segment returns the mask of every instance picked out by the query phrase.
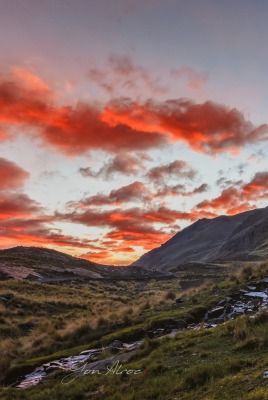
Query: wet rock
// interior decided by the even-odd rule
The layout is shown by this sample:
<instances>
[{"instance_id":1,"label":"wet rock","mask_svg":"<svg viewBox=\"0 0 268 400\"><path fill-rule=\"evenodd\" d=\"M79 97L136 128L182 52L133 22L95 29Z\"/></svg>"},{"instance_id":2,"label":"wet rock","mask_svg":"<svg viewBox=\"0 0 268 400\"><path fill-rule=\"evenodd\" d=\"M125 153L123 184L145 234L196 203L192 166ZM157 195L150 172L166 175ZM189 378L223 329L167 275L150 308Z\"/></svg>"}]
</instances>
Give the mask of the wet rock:
<instances>
[{"instance_id":1,"label":"wet rock","mask_svg":"<svg viewBox=\"0 0 268 400\"><path fill-rule=\"evenodd\" d=\"M8 294L3 294L0 296L0 300L1 299L5 301L9 301L12 300L15 296L12 294L6 293Z\"/></svg>"},{"instance_id":2,"label":"wet rock","mask_svg":"<svg viewBox=\"0 0 268 400\"><path fill-rule=\"evenodd\" d=\"M114 340L108 347L109 350L113 353L118 353L119 351L123 349L123 344L122 342L118 340Z\"/></svg>"},{"instance_id":3,"label":"wet rock","mask_svg":"<svg viewBox=\"0 0 268 400\"><path fill-rule=\"evenodd\" d=\"M178 326L174 324L172 325L167 325L165 328L165 332L168 333L169 333L173 330L177 330L178 328ZM185 323L184 328L186 325Z\"/></svg>"},{"instance_id":4,"label":"wet rock","mask_svg":"<svg viewBox=\"0 0 268 400\"><path fill-rule=\"evenodd\" d=\"M218 307L217 307L208 312L207 317L207 318L211 319L218 318L224 314L225 310L226 309L222 306Z\"/></svg>"},{"instance_id":5,"label":"wet rock","mask_svg":"<svg viewBox=\"0 0 268 400\"><path fill-rule=\"evenodd\" d=\"M258 291L262 291L268 288L268 278L265 278L261 280L256 283L256 290Z\"/></svg>"},{"instance_id":6,"label":"wet rock","mask_svg":"<svg viewBox=\"0 0 268 400\"><path fill-rule=\"evenodd\" d=\"M232 300L237 300L241 298L241 292L239 291L231 291L233 292L229 292L228 295L228 296L232 298Z\"/></svg>"},{"instance_id":7,"label":"wet rock","mask_svg":"<svg viewBox=\"0 0 268 400\"><path fill-rule=\"evenodd\" d=\"M255 297L265 299L267 299L268 298L268 294L267 294L263 292L249 292L244 294L246 295L244 296Z\"/></svg>"},{"instance_id":8,"label":"wet rock","mask_svg":"<svg viewBox=\"0 0 268 400\"><path fill-rule=\"evenodd\" d=\"M228 315L232 312L233 308L231 305L232 304L227 303L229 304L226 304L225 309L225 315Z\"/></svg>"},{"instance_id":9,"label":"wet rock","mask_svg":"<svg viewBox=\"0 0 268 400\"><path fill-rule=\"evenodd\" d=\"M185 320L179 319L180 320L176 320L174 325L176 325L176 328L174 329L185 329L187 325L187 322Z\"/></svg>"},{"instance_id":10,"label":"wet rock","mask_svg":"<svg viewBox=\"0 0 268 400\"><path fill-rule=\"evenodd\" d=\"M156 330L155 333L155 337L160 337L164 335L165 331L165 329L164 328L160 328Z\"/></svg>"},{"instance_id":11,"label":"wet rock","mask_svg":"<svg viewBox=\"0 0 268 400\"><path fill-rule=\"evenodd\" d=\"M230 302L232 299L231 297L227 297L225 298L219 302L217 306L223 306Z\"/></svg>"},{"instance_id":12,"label":"wet rock","mask_svg":"<svg viewBox=\"0 0 268 400\"><path fill-rule=\"evenodd\" d=\"M256 290L256 286L247 286L247 289L251 291L255 291Z\"/></svg>"}]
</instances>

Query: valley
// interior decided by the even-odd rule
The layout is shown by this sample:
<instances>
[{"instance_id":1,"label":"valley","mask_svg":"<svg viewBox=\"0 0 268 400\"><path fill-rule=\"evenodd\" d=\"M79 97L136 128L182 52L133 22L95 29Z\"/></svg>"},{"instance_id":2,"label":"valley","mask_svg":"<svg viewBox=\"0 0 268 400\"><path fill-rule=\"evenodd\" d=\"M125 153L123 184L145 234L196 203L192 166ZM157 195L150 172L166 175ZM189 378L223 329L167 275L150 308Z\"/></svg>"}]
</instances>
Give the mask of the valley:
<instances>
[{"instance_id":1,"label":"valley","mask_svg":"<svg viewBox=\"0 0 268 400\"><path fill-rule=\"evenodd\" d=\"M27 247L20 246L0 251L0 349L1 353L0 368L1 383L0 396L2 400L44 400L48 398L55 400L118 399L135 400L139 398L148 399L170 400L175 398L189 400L218 399L266 400L268 393L268 334L268 291L267 234L266 226L267 208L225 219L231 228L230 232L225 229L223 241L216 240L220 253L225 257L210 257L216 252L208 250L209 258L194 256L206 247L212 250L213 232L202 237L202 246L197 238L203 230L198 222L180 232L171 239L173 257L175 249L180 256L185 240L192 243L192 236L196 241L197 250L177 264L171 263L160 268L156 265L139 265L120 267L101 265L45 248ZM214 226L222 225L222 217L204 223ZM245 253L245 242L251 237L250 253ZM238 240L239 244L231 246L231 238ZM161 247L170 248L168 242ZM136 375L129 371L140 371Z\"/></svg>"}]
</instances>

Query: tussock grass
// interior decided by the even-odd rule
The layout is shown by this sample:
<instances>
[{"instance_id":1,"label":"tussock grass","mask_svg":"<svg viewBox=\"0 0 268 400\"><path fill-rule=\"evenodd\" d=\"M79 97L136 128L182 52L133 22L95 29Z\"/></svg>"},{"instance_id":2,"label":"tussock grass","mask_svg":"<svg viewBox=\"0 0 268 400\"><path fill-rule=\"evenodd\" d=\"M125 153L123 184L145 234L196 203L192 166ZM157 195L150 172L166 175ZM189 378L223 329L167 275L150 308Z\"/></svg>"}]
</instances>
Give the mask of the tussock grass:
<instances>
[{"instance_id":1,"label":"tussock grass","mask_svg":"<svg viewBox=\"0 0 268 400\"><path fill-rule=\"evenodd\" d=\"M215 304L244 279L263 277L268 264L264 264L259 267L243 273L244 278L240 277L215 284L207 283L201 288L190 289L182 293L179 287L179 280L139 282L90 282L83 284L69 284L68 286L42 285L32 282L3 282L0 293L13 293L15 298L6 302L0 302L1 317L5 323L17 329L18 324L29 322L35 327L24 336L20 332L2 339L0 370L5 375L8 371L19 372L31 372L33 368L49 360L76 354L85 349L109 344L116 339L127 342L146 337L147 330L160 327L165 324L183 320L190 322ZM172 400L176 399L185 400L221 399L226 400L263 400L267 398L267 380L262 379L262 371L267 370L268 358L266 351L268 344L268 313L262 310L255 318L242 317L211 330L207 330L203 327L198 331L180 331L175 338L155 339L146 339L141 347L124 368L141 369L143 373L134 377L110 376L84 377L66 386L60 383L63 372L54 371L41 385L25 391L0 388L0 398L4 400L43 400L47 399L68 400L86 400L90 398L110 400L118 399L131 400L143 399ZM184 302L178 305L174 300L178 297L184 297ZM22 309L16 304L22 304Z\"/></svg>"}]
</instances>

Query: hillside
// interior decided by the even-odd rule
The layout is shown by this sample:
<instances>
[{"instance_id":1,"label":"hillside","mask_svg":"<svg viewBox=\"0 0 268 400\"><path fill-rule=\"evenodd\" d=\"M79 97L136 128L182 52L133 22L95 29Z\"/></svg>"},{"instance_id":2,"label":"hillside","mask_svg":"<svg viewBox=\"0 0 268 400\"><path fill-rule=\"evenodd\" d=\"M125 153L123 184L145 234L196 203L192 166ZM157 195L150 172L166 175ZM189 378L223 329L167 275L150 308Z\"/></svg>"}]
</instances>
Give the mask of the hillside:
<instances>
[{"instance_id":1,"label":"hillside","mask_svg":"<svg viewBox=\"0 0 268 400\"><path fill-rule=\"evenodd\" d=\"M169 284L173 286L173 296L163 288L167 281L145 281L143 289L140 282L93 282L82 285L59 285L56 291L54 285L42 285L36 282L10 280L3 282L0 291L0 304L2 311L0 332L2 336L0 367L0 399L7 400L87 399L124 400L148 399L171 400L175 399L190 400L216 399L229 400L266 400L268 393L267 381L268 311L268 263L262 263L261 268L249 269L247 265L235 279L229 279L215 285L209 284L198 290L181 292L176 281L171 280ZM131 308L135 308L136 312L130 312Z\"/></svg>"},{"instance_id":2,"label":"hillside","mask_svg":"<svg viewBox=\"0 0 268 400\"><path fill-rule=\"evenodd\" d=\"M116 267L98 264L79 258L74 257L54 250L43 248L18 246L10 249L0 250L0 279L14 278L17 279L28 279L45 283L65 281L76 279L145 279L153 277L164 277L166 274L153 271L145 268L137 267Z\"/></svg>"},{"instance_id":3,"label":"hillside","mask_svg":"<svg viewBox=\"0 0 268 400\"><path fill-rule=\"evenodd\" d=\"M187 262L214 262L222 260L258 260L267 258L268 252L268 207L261 209L257 209L231 216L221 216L211 219L201 219L179 232L165 243L143 255L140 259L133 263L132 265L153 268L160 270L167 270Z\"/></svg>"}]
</instances>

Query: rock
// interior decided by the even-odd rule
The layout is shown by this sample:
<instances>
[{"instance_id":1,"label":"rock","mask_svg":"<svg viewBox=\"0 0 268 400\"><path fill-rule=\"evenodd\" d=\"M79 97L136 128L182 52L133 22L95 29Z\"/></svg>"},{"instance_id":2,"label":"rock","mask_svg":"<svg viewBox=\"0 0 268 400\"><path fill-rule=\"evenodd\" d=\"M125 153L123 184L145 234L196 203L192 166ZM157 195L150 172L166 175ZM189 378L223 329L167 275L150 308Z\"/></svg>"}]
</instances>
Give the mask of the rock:
<instances>
[{"instance_id":1,"label":"rock","mask_svg":"<svg viewBox=\"0 0 268 400\"><path fill-rule=\"evenodd\" d=\"M265 378L268 378L268 371L265 371L263 374L264 379Z\"/></svg>"},{"instance_id":2,"label":"rock","mask_svg":"<svg viewBox=\"0 0 268 400\"><path fill-rule=\"evenodd\" d=\"M173 329L182 329L186 328L187 324L187 322L181 319L177 320L175 322L176 327Z\"/></svg>"},{"instance_id":3,"label":"rock","mask_svg":"<svg viewBox=\"0 0 268 400\"><path fill-rule=\"evenodd\" d=\"M3 294L0 296L0 300L1 299L5 301L9 301L14 298L14 295L12 294L6 293L8 294Z\"/></svg>"},{"instance_id":4,"label":"rock","mask_svg":"<svg viewBox=\"0 0 268 400\"><path fill-rule=\"evenodd\" d=\"M228 293L228 296L232 298L233 301L234 299L237 300L241 298L241 292L239 291L232 291Z\"/></svg>"},{"instance_id":5,"label":"rock","mask_svg":"<svg viewBox=\"0 0 268 400\"><path fill-rule=\"evenodd\" d=\"M183 303L185 300L182 298L178 298L174 301L178 304Z\"/></svg>"},{"instance_id":6,"label":"rock","mask_svg":"<svg viewBox=\"0 0 268 400\"><path fill-rule=\"evenodd\" d=\"M32 323L22 323L17 325L19 329L23 332L24 335L27 335L32 329L33 331L34 325L33 323Z\"/></svg>"},{"instance_id":7,"label":"rock","mask_svg":"<svg viewBox=\"0 0 268 400\"><path fill-rule=\"evenodd\" d=\"M201 306L197 307L195 309L191 310L191 314L190 314L193 318L195 323L196 323L202 320L204 317L206 313L207 309L205 307Z\"/></svg>"},{"instance_id":8,"label":"rock","mask_svg":"<svg viewBox=\"0 0 268 400\"><path fill-rule=\"evenodd\" d=\"M118 340L114 340L108 347L108 348L112 353L116 353L123 349L123 344L122 342Z\"/></svg>"},{"instance_id":9,"label":"rock","mask_svg":"<svg viewBox=\"0 0 268 400\"><path fill-rule=\"evenodd\" d=\"M231 313L233 309L231 305L230 304L226 304L225 309L225 315L227 315Z\"/></svg>"},{"instance_id":10,"label":"rock","mask_svg":"<svg viewBox=\"0 0 268 400\"><path fill-rule=\"evenodd\" d=\"M268 295L266 293L262 292L249 292L244 294L246 295L244 296L255 297L265 299L267 299L268 297Z\"/></svg>"},{"instance_id":11,"label":"rock","mask_svg":"<svg viewBox=\"0 0 268 400\"><path fill-rule=\"evenodd\" d=\"M217 307L208 312L207 317L207 318L211 319L218 318L224 314L225 310L226 309L222 306L218 307Z\"/></svg>"}]
</instances>

